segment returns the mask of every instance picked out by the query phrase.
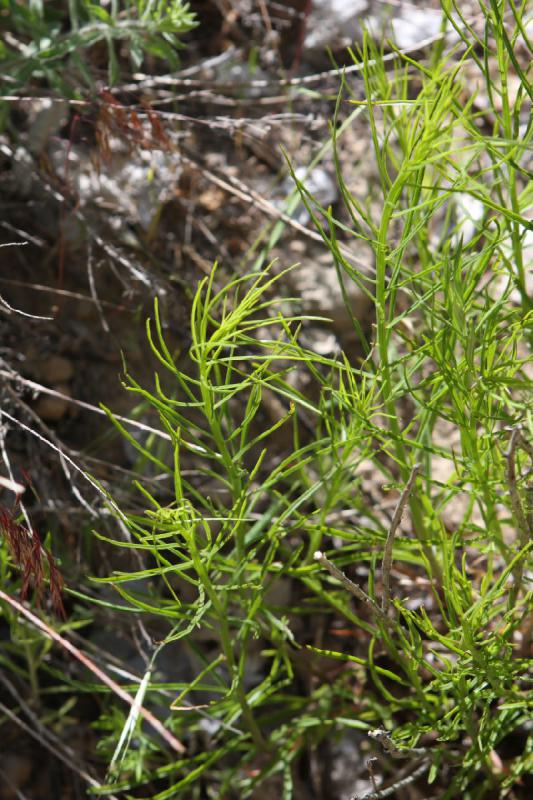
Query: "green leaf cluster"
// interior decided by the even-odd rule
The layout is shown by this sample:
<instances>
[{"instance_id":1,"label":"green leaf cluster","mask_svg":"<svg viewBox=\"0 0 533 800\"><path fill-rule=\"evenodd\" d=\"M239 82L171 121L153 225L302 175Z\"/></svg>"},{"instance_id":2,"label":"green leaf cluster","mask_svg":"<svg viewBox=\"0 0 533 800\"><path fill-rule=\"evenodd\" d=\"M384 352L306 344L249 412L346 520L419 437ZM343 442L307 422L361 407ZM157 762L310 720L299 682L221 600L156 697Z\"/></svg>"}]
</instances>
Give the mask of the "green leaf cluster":
<instances>
[{"instance_id":1,"label":"green leaf cluster","mask_svg":"<svg viewBox=\"0 0 533 800\"><path fill-rule=\"evenodd\" d=\"M123 71L121 66L122 54L126 51L132 67L139 70L148 54L164 60L170 70L177 68L182 36L197 24L189 5L181 0L114 0L106 5L85 0L19 3L15 0L0 0L0 65L2 93L8 95L33 92L39 89L48 89L66 98L77 98L103 80L99 71L99 58L93 63L93 55L100 45L107 51L105 81L111 86L118 84Z\"/></svg>"}]
</instances>

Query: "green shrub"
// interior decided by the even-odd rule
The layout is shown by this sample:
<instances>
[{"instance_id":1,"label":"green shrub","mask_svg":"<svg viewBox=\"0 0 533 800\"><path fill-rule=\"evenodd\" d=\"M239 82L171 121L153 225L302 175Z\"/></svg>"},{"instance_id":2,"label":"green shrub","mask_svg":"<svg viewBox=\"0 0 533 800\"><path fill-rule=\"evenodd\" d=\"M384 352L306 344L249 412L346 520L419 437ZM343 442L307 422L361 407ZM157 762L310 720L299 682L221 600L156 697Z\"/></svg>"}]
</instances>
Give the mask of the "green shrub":
<instances>
[{"instance_id":1,"label":"green shrub","mask_svg":"<svg viewBox=\"0 0 533 800\"><path fill-rule=\"evenodd\" d=\"M38 0L22 3L15 0L0 0L0 30L9 33L0 43L1 93L13 95L25 91L50 88L64 98L80 97L84 88L93 88L100 73L91 65L91 54L97 46L103 44L107 69L104 79L110 85L116 84L121 77L121 49L125 47L133 68L139 69L148 54L164 60L172 70L177 67L181 36L195 26L195 18L187 3L176 0L115 0L106 5L85 0L70 0L66 2L45 2ZM98 67L102 59L97 58L94 67Z\"/></svg>"},{"instance_id":2,"label":"green shrub","mask_svg":"<svg viewBox=\"0 0 533 800\"><path fill-rule=\"evenodd\" d=\"M528 705L526 652L521 650L529 604L525 574L531 548L524 476L529 453L526 361L529 312L524 263L527 208L531 192L523 164L532 129L518 126L528 87L522 83L512 104L504 78L512 65L520 24L503 40L498 4L492 4L484 22L498 46L489 52L488 40L478 39L481 56L463 35L452 55L437 43L427 64L400 54L392 72L367 38L360 60L367 98L361 104L369 119L379 184L367 206L350 193L337 160L339 186L352 222L351 234L374 248L375 272L370 278L352 265L336 241L341 225L328 208L320 208L295 176L301 195L336 264L341 282L355 281L373 302L376 321L363 363L319 356L299 343L302 320L276 292L282 276L248 274L217 290L215 273L199 285L193 306L188 364L180 366L166 344L158 312L147 329L155 355L170 378L170 391L156 375L155 388L147 391L130 378L127 388L155 408L174 448L171 462L139 449L174 479L174 501L163 505L141 485L149 510L129 518L132 547L151 557L148 569L108 577L130 606L165 619L169 631L160 648L178 640L199 666L193 683L168 687L179 693L166 724L188 743L212 730L206 745L191 756L142 775L165 776L169 785L158 798L205 796L249 798L262 782L278 774L283 797L292 798L297 761L305 752L354 728L372 732L391 757L412 760L412 775L440 782L439 798L480 798L518 786L532 760L526 740ZM361 467L371 464L376 482L402 491L410 522L399 534L388 516L369 502L362 489ZM492 130L485 132L463 78L468 65L490 82ZM341 619L354 631L348 648L323 648L310 641L314 618L323 620L327 632ZM467 238L462 208L473 199L483 211ZM524 749L504 764L497 751L515 734ZM207 656L198 641L197 630L217 643L216 653ZM305 372L312 390L303 394L292 376ZM287 578L292 600L276 601ZM257 646L261 647L262 671L254 672ZM301 691L302 665L313 676ZM130 776L109 789L138 785ZM274 395L279 418L268 417ZM279 453L279 430L283 430L286 449ZM364 586L357 585L357 568L362 568ZM181 465L194 463L194 479ZM147 697L158 693L149 683Z\"/></svg>"},{"instance_id":3,"label":"green shrub","mask_svg":"<svg viewBox=\"0 0 533 800\"><path fill-rule=\"evenodd\" d=\"M337 158L337 177L355 241L363 240L373 248L376 268L370 277L353 266L336 239L348 226L315 202L295 176L301 195L334 260L343 286L353 280L373 303L374 323L362 361L320 356L301 344L300 333L310 318L298 314L297 300L282 299L283 276L268 270L239 277L218 289L216 270L198 286L191 313L191 344L185 359L166 342L158 309L147 330L162 376L147 390L128 375L128 390L157 411L171 446L168 456L122 433L173 482L173 500L165 503L146 485L137 484L147 511L127 516L131 550L142 556L144 567L99 579L114 586L127 606L105 602L118 613L142 615L147 625L163 631L141 684L127 687L142 701L169 708L166 725L189 749L177 760L140 724L135 705L128 717L111 707L100 721L102 749L112 755L109 782L98 794L139 791L159 780L154 798L250 798L267 780L277 780L282 798L292 798L302 757L354 729L371 733L391 759L405 758L413 775L438 784L439 797L476 799L518 791L531 764L526 648L531 515L524 478L530 457L527 361L531 312L526 283L526 238L531 191L524 164L532 127L521 122L531 91L515 53L524 30L524 5L502 27L503 3L481 4L486 34L480 37L447 1L442 5L461 35L452 53L438 40L425 62L398 53L392 71L368 38L359 56L366 100L353 99L369 120L378 182L366 204L351 193ZM157 669L166 647L195 667L194 679L169 682ZM381 502L394 489L401 495L393 520L363 486L363 471L370 470ZM488 104L480 111L466 89L467 67L484 80ZM467 237L463 210L473 200L483 209ZM339 621L349 628L344 648L331 644ZM503 748L514 736L521 750L507 758ZM511 99L507 76L512 68L519 82ZM404 503L410 509L404 527L397 526ZM350 90L345 79L337 110ZM337 118L331 130L337 148ZM122 549L124 541L105 540Z\"/></svg>"}]
</instances>

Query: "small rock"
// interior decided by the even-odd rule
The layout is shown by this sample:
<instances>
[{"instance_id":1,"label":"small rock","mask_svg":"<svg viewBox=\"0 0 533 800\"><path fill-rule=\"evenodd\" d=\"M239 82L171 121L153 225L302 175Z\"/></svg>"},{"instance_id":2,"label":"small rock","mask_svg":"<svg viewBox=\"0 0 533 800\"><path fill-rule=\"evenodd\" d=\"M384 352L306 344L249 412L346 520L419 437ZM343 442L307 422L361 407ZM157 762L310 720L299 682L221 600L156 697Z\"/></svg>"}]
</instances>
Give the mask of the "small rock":
<instances>
[{"instance_id":1,"label":"small rock","mask_svg":"<svg viewBox=\"0 0 533 800\"><path fill-rule=\"evenodd\" d=\"M419 9L410 6L402 9L400 14L392 19L391 23L394 41L399 48L404 49L412 49L416 47L424 40L438 35L441 28L442 18L442 13L436 10L427 8Z\"/></svg>"},{"instance_id":2,"label":"small rock","mask_svg":"<svg viewBox=\"0 0 533 800\"><path fill-rule=\"evenodd\" d=\"M334 330L341 339L341 344L345 344L345 337L354 333L352 320L339 284L337 273L330 254L315 256L310 252L299 268L289 272L287 278L293 292L300 300L304 314L321 316L331 321ZM345 287L351 314L362 323L368 315L370 304L368 299L353 281L345 275ZM372 265L371 256L369 252L369 265Z\"/></svg>"},{"instance_id":3,"label":"small rock","mask_svg":"<svg viewBox=\"0 0 533 800\"><path fill-rule=\"evenodd\" d=\"M70 405L68 400L60 397L42 394L38 399L34 407L35 412L39 415L42 420L46 422L59 422L68 412ZM59 384L52 387L57 391L71 397L69 387L63 384Z\"/></svg>"},{"instance_id":4,"label":"small rock","mask_svg":"<svg viewBox=\"0 0 533 800\"><path fill-rule=\"evenodd\" d=\"M398 48L410 50L416 47L427 39L439 35L442 21L442 13L433 8L416 8L412 4L396 6L391 9L380 5L378 13L365 13L375 9L377 5L363 0L314 0L312 10L308 22L304 46L307 55L314 57L328 48L336 52L361 41L365 27L377 41L392 39ZM447 30L447 37L454 38L453 28L448 23Z\"/></svg>"},{"instance_id":5,"label":"small rock","mask_svg":"<svg viewBox=\"0 0 533 800\"><path fill-rule=\"evenodd\" d=\"M305 188L316 202L324 208L334 204L338 198L338 189L335 181L323 167L317 167L308 173L307 167L299 167L295 169L295 175L298 181L302 182ZM301 201L290 215L302 225L306 225L309 221L310 217L309 213ZM282 183L279 190L283 196L283 200L276 205L283 205L289 194L294 191L296 185L291 175L288 175Z\"/></svg>"},{"instance_id":6,"label":"small rock","mask_svg":"<svg viewBox=\"0 0 533 800\"><path fill-rule=\"evenodd\" d=\"M45 381L49 384L66 383L72 379L74 372L74 368L72 362L68 359L58 355L54 355L42 362L39 370L41 379Z\"/></svg>"},{"instance_id":7,"label":"small rock","mask_svg":"<svg viewBox=\"0 0 533 800\"><path fill-rule=\"evenodd\" d=\"M66 122L68 118L68 104L66 100L45 98L32 101L35 117L28 133L28 145L31 152L36 155L40 155L43 151L48 143L51 137L56 135L59 130Z\"/></svg>"},{"instance_id":8,"label":"small rock","mask_svg":"<svg viewBox=\"0 0 533 800\"><path fill-rule=\"evenodd\" d=\"M360 19L369 6L366 0L325 0L314 0L311 13L308 20L304 42L304 50L309 54L329 48L335 51L353 44L360 31Z\"/></svg>"},{"instance_id":9,"label":"small rock","mask_svg":"<svg viewBox=\"0 0 533 800\"><path fill-rule=\"evenodd\" d=\"M304 345L310 350L322 356L332 356L339 351L340 346L336 336L330 331L319 326L309 325L303 330L301 338Z\"/></svg>"},{"instance_id":10,"label":"small rock","mask_svg":"<svg viewBox=\"0 0 533 800\"><path fill-rule=\"evenodd\" d=\"M208 211L212 212L217 210L223 206L226 201L226 193L219 189L211 187L199 195L198 199L198 203Z\"/></svg>"},{"instance_id":11,"label":"small rock","mask_svg":"<svg viewBox=\"0 0 533 800\"><path fill-rule=\"evenodd\" d=\"M0 800L13 800L20 796L20 791L28 782L31 776L32 770L32 760L24 755L19 755L12 753L2 756L1 766L3 777L0 788Z\"/></svg>"}]
</instances>

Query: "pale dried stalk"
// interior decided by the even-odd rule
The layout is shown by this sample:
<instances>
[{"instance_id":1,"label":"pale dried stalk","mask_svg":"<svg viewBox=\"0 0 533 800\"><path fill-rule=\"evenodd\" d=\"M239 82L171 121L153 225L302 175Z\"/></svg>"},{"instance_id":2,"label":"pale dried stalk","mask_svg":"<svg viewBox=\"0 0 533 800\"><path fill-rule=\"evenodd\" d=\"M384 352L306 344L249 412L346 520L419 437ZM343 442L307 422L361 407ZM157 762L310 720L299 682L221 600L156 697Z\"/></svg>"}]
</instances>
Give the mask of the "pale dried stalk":
<instances>
[{"instance_id":1,"label":"pale dried stalk","mask_svg":"<svg viewBox=\"0 0 533 800\"><path fill-rule=\"evenodd\" d=\"M394 538L398 527L401 521L403 513L409 497L411 493L421 465L418 463L414 465L406 485L401 495L395 510L385 545L382 566L382 582L383 586L382 605L382 611L386 616L389 610L391 601L390 582L390 575L392 566L392 562Z\"/></svg>"},{"instance_id":2,"label":"pale dried stalk","mask_svg":"<svg viewBox=\"0 0 533 800\"><path fill-rule=\"evenodd\" d=\"M100 784L77 760L73 750L60 740L58 736L46 727L43 724L16 690L7 677L0 672L0 680L15 699L20 708L31 723L31 726L23 720L7 707L0 703L0 710L10 719L29 735L34 738L54 756L61 760L68 767L94 788L99 788ZM117 800L116 795L111 795L109 800Z\"/></svg>"},{"instance_id":3,"label":"pale dried stalk","mask_svg":"<svg viewBox=\"0 0 533 800\"><path fill-rule=\"evenodd\" d=\"M418 768L404 778L400 779L390 786L384 789L368 793L364 795L352 795L350 800L381 800L394 794L399 790L411 784L425 773L428 769L431 762L427 760L420 764Z\"/></svg>"},{"instance_id":4,"label":"pale dried stalk","mask_svg":"<svg viewBox=\"0 0 533 800\"><path fill-rule=\"evenodd\" d=\"M1 424L1 417L0 420L0 454L8 472L9 482L14 486L20 486L15 480L5 442L7 427ZM25 490L26 486L21 486L21 490L17 494L18 506L23 516L29 537L32 537L32 533L33 527L31 523L29 515L21 497Z\"/></svg>"},{"instance_id":5,"label":"pale dried stalk","mask_svg":"<svg viewBox=\"0 0 533 800\"><path fill-rule=\"evenodd\" d=\"M332 576L339 580L350 593L366 605L372 614L381 622L389 627L393 627L393 623L383 612L367 593L357 584L352 581L334 564L320 551L314 552L314 559L328 570Z\"/></svg>"},{"instance_id":6,"label":"pale dried stalk","mask_svg":"<svg viewBox=\"0 0 533 800\"><path fill-rule=\"evenodd\" d=\"M0 476L0 487L12 492L17 495L22 494L25 490L25 486L11 479Z\"/></svg>"},{"instance_id":7,"label":"pale dried stalk","mask_svg":"<svg viewBox=\"0 0 533 800\"><path fill-rule=\"evenodd\" d=\"M25 617L32 624L47 636L59 644L95 675L117 695L132 708L136 701L120 686L102 670L85 654L34 614L23 605L0 589L0 598ZM141 715L174 751L181 754L185 752L185 747L179 740L175 738L151 712L140 704L135 712Z\"/></svg>"},{"instance_id":8,"label":"pale dried stalk","mask_svg":"<svg viewBox=\"0 0 533 800\"><path fill-rule=\"evenodd\" d=\"M526 513L523 507L517 484L516 469L516 450L520 445L531 455L529 444L523 439L521 426L516 426L512 431L506 456L506 477L509 490L512 511L518 528L518 548L522 549L527 546L533 526L533 521L530 510ZM516 566L514 573L514 590L512 600L520 590L523 576L523 559Z\"/></svg>"},{"instance_id":9,"label":"pale dried stalk","mask_svg":"<svg viewBox=\"0 0 533 800\"><path fill-rule=\"evenodd\" d=\"M55 318L51 316L43 316L31 314L23 311L19 309L15 308L8 303L2 295L0 295L0 304L9 314L13 313L20 316L31 319L38 320L50 321Z\"/></svg>"},{"instance_id":10,"label":"pale dried stalk","mask_svg":"<svg viewBox=\"0 0 533 800\"><path fill-rule=\"evenodd\" d=\"M91 295L97 309L103 330L107 333L110 333L110 328L107 322L100 299L97 293L96 284L94 276L93 259L93 247L90 240L87 247L87 271Z\"/></svg>"},{"instance_id":11,"label":"pale dried stalk","mask_svg":"<svg viewBox=\"0 0 533 800\"><path fill-rule=\"evenodd\" d=\"M59 398L71 404L102 416L108 416L104 410L92 404L79 400L59 391L43 385L29 379L24 378L14 371L0 369L0 377L4 377L46 395ZM166 440L171 441L170 435L157 429L136 420L131 419L121 415L113 414L114 418L129 425L145 432Z\"/></svg>"},{"instance_id":12,"label":"pale dried stalk","mask_svg":"<svg viewBox=\"0 0 533 800\"><path fill-rule=\"evenodd\" d=\"M125 521L126 519L124 514L107 492L106 493L99 483L86 472L69 456L57 445L21 421L4 410L0 408L0 418L4 417L42 442L55 451L91 484L95 489L113 509L121 520Z\"/></svg>"}]
</instances>

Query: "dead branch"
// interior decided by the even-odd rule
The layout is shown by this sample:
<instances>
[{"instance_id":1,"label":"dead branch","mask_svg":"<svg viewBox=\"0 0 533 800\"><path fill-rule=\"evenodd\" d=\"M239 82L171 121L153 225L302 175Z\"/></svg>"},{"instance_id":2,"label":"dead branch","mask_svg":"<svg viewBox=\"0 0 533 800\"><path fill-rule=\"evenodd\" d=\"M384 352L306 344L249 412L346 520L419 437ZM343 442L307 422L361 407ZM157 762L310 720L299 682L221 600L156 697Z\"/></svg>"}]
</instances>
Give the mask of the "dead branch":
<instances>
[{"instance_id":1,"label":"dead branch","mask_svg":"<svg viewBox=\"0 0 533 800\"><path fill-rule=\"evenodd\" d=\"M55 757L59 758L66 766L77 774L92 787L99 788L100 784L86 769L77 762L74 752L50 729L44 725L17 691L6 675L0 672L0 680L16 701L18 705L31 724L27 724L12 711L0 702L0 710L4 714L29 735L34 738ZM116 796L110 795L111 800L117 800Z\"/></svg>"},{"instance_id":2,"label":"dead branch","mask_svg":"<svg viewBox=\"0 0 533 800\"><path fill-rule=\"evenodd\" d=\"M386 541L384 551L382 566L382 581L383 585L382 608L383 613L387 616L390 606L391 599L390 584L390 576L392 564L393 547L395 534L400 523L406 505L421 465L418 463L414 465L409 478L396 507Z\"/></svg>"},{"instance_id":3,"label":"dead branch","mask_svg":"<svg viewBox=\"0 0 533 800\"><path fill-rule=\"evenodd\" d=\"M364 795L352 795L350 800L381 800L394 794L398 790L410 785L427 771L431 762L427 760L421 763L415 770L405 777L398 780L388 787L377 791L373 791Z\"/></svg>"},{"instance_id":4,"label":"dead branch","mask_svg":"<svg viewBox=\"0 0 533 800\"><path fill-rule=\"evenodd\" d=\"M47 636L57 643L73 656L88 669L103 683L107 686L119 697L131 707L133 707L135 700L101 669L85 654L20 603L0 589L0 598L21 614L34 626ZM166 742L174 751L181 754L185 752L185 746L173 736L153 714L143 706L139 704L138 709L139 713Z\"/></svg>"},{"instance_id":5,"label":"dead branch","mask_svg":"<svg viewBox=\"0 0 533 800\"><path fill-rule=\"evenodd\" d=\"M320 551L314 552L314 559L328 570L332 576L339 580L348 591L359 600L364 603L371 613L382 623L389 627L393 627L393 623L383 612L370 596L357 584L352 581L334 564Z\"/></svg>"}]
</instances>

